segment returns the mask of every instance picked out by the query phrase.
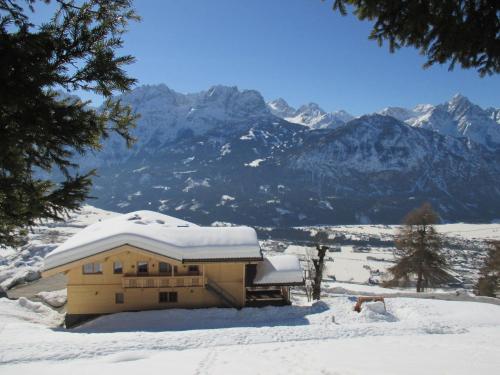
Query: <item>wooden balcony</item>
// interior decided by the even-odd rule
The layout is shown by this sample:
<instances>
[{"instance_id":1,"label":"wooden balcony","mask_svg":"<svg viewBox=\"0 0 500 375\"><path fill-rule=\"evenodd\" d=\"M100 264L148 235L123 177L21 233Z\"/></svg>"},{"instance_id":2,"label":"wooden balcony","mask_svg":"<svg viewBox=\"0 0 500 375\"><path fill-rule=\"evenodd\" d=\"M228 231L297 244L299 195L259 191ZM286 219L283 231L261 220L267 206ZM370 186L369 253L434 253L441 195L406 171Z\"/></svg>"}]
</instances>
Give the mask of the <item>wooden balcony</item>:
<instances>
[{"instance_id":1,"label":"wooden balcony","mask_svg":"<svg viewBox=\"0 0 500 375\"><path fill-rule=\"evenodd\" d=\"M122 279L122 284L123 288L161 288L194 287L204 287L205 285L204 276L200 275L167 276L153 275L142 276L132 275L124 275Z\"/></svg>"}]
</instances>

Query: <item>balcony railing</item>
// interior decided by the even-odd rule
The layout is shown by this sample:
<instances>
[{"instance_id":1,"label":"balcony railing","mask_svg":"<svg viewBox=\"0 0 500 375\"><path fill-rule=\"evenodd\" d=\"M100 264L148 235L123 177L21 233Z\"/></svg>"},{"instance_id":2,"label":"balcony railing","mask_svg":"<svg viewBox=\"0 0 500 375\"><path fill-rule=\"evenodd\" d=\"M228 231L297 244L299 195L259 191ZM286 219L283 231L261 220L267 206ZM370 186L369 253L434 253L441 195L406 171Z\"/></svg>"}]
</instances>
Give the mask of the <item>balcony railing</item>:
<instances>
[{"instance_id":1,"label":"balcony railing","mask_svg":"<svg viewBox=\"0 0 500 375\"><path fill-rule=\"evenodd\" d=\"M140 276L132 275L134 276L124 275L122 279L122 284L124 288L158 288L181 287L204 287L204 276Z\"/></svg>"}]
</instances>

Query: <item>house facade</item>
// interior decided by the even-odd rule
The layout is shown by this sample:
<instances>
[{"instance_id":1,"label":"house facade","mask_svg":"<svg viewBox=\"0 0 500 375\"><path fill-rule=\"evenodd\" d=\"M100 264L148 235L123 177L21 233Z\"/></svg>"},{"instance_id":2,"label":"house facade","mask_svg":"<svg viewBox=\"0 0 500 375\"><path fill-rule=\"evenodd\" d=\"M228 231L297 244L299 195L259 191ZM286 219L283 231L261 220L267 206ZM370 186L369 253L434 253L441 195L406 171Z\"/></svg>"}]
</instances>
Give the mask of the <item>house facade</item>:
<instances>
[{"instance_id":1,"label":"house facade","mask_svg":"<svg viewBox=\"0 0 500 375\"><path fill-rule=\"evenodd\" d=\"M96 315L128 311L169 308L235 307L289 304L289 287L303 284L302 272L297 257L285 255L266 258L262 255L255 231L247 227L201 227L188 222L150 211L137 211L93 224L78 233L45 257L44 278L63 272L68 279L67 290L68 295L66 325L70 326Z\"/></svg>"}]
</instances>

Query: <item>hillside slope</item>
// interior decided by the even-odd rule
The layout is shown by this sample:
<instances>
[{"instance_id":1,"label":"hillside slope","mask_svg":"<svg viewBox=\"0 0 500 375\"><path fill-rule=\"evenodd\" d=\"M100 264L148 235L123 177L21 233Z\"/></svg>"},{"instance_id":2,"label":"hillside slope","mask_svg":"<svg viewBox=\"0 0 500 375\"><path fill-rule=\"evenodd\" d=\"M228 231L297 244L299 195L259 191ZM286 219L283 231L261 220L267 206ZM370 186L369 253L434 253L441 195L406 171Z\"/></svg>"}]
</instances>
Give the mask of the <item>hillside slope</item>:
<instances>
[{"instance_id":1,"label":"hillside slope","mask_svg":"<svg viewBox=\"0 0 500 375\"><path fill-rule=\"evenodd\" d=\"M446 108L460 117L466 137L448 132L424 122L409 124L415 112L387 110L392 116L368 115L324 128L288 122L272 113L291 114L285 102L276 102L271 110L257 91L218 86L196 94L180 94L163 85L140 87L121 98L142 115L135 133L139 142L129 150L114 136L106 142L103 152L81 161L84 168L97 167L99 176L92 192L98 199L93 204L106 209L124 211L148 208L206 224L217 220L256 225L282 225L375 223L399 223L407 211L424 201L431 201L444 221L464 221L487 222L498 218L500 207L500 152L495 149L495 131L483 133L483 116L461 98L455 98ZM419 111L429 113L437 111L423 105ZM474 141L482 133L485 141ZM485 117L499 129L500 125Z\"/></svg>"}]
</instances>

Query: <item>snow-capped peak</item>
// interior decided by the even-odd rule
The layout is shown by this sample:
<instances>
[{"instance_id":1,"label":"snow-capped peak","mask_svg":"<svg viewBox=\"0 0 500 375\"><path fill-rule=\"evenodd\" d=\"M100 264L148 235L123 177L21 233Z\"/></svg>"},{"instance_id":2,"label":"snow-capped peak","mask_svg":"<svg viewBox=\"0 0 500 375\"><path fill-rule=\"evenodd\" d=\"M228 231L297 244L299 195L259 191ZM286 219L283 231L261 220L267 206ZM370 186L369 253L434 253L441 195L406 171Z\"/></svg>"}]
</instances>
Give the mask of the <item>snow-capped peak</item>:
<instances>
[{"instance_id":1,"label":"snow-capped peak","mask_svg":"<svg viewBox=\"0 0 500 375\"><path fill-rule=\"evenodd\" d=\"M292 107L282 98L279 98L268 102L267 104L271 112L272 113L280 118L293 117L296 111L296 109Z\"/></svg>"},{"instance_id":2,"label":"snow-capped peak","mask_svg":"<svg viewBox=\"0 0 500 375\"><path fill-rule=\"evenodd\" d=\"M315 103L308 103L310 104L303 105L299 107L293 116L284 119L288 121L294 123L299 124L310 127L312 129L327 128L331 125L331 121L327 113Z\"/></svg>"},{"instance_id":3,"label":"snow-capped peak","mask_svg":"<svg viewBox=\"0 0 500 375\"><path fill-rule=\"evenodd\" d=\"M468 98L460 93L456 93L452 98L450 101L451 102L470 102Z\"/></svg>"},{"instance_id":4,"label":"snow-capped peak","mask_svg":"<svg viewBox=\"0 0 500 375\"><path fill-rule=\"evenodd\" d=\"M316 115L320 114L324 114L326 113L317 103L311 102L310 103L303 105L300 107L298 109L299 112L304 113L312 114Z\"/></svg>"},{"instance_id":5,"label":"snow-capped peak","mask_svg":"<svg viewBox=\"0 0 500 375\"><path fill-rule=\"evenodd\" d=\"M194 100L194 104L205 109L211 108L212 113L218 112L223 113L225 118L242 117L246 116L253 117L270 114L262 95L256 90L240 90L235 86L226 86L218 85L212 87L205 91L193 96Z\"/></svg>"},{"instance_id":6,"label":"snow-capped peak","mask_svg":"<svg viewBox=\"0 0 500 375\"><path fill-rule=\"evenodd\" d=\"M332 116L337 119L346 123L349 121L353 120L355 117L346 111L344 110L339 110L331 113Z\"/></svg>"},{"instance_id":7,"label":"snow-capped peak","mask_svg":"<svg viewBox=\"0 0 500 375\"><path fill-rule=\"evenodd\" d=\"M428 104L424 104L418 105L412 109L408 109L399 107L387 107L377 113L393 117L412 126L424 128L435 131L441 134L459 138L464 137L475 142L483 145L490 149L496 149L500 148L500 129L497 122L497 113L491 110L484 110L480 107L474 104L465 96L461 94L455 94L448 102L435 106Z\"/></svg>"},{"instance_id":8,"label":"snow-capped peak","mask_svg":"<svg viewBox=\"0 0 500 375\"><path fill-rule=\"evenodd\" d=\"M448 107L448 111L450 112L461 111L467 110L474 106L467 97L463 96L463 95L458 93L453 96L451 100L446 103ZM483 110L478 107L481 111Z\"/></svg>"},{"instance_id":9,"label":"snow-capped peak","mask_svg":"<svg viewBox=\"0 0 500 375\"><path fill-rule=\"evenodd\" d=\"M312 129L317 129L332 128L340 126L353 119L354 117L344 110L328 113L320 107L317 103L311 102L301 106L297 110L290 106L288 104L284 99L280 98L269 102L267 104L271 112L275 115L289 122L306 126Z\"/></svg>"},{"instance_id":10,"label":"snow-capped peak","mask_svg":"<svg viewBox=\"0 0 500 375\"><path fill-rule=\"evenodd\" d=\"M390 116L395 118L401 121L405 121L415 116L416 115L414 111L413 110L400 107L386 107L379 111L378 113L385 116Z\"/></svg>"}]
</instances>

